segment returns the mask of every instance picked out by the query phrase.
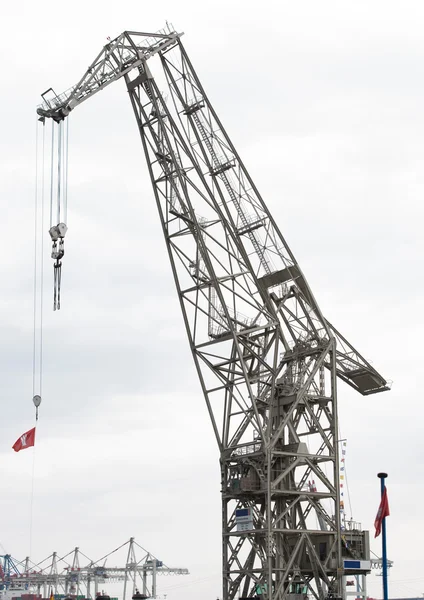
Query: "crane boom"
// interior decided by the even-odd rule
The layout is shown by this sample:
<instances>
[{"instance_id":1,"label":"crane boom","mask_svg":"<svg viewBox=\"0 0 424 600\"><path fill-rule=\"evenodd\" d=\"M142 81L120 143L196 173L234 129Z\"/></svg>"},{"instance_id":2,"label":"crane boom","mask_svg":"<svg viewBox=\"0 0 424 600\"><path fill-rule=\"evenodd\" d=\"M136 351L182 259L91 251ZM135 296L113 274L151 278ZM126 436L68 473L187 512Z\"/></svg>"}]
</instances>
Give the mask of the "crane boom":
<instances>
[{"instance_id":1,"label":"crane boom","mask_svg":"<svg viewBox=\"0 0 424 600\"><path fill-rule=\"evenodd\" d=\"M256 596L268 600L295 600L305 592L320 600L341 593L342 563L338 453L337 381L338 377L365 395L389 389L386 381L323 316L304 275L211 104L177 33L169 31L154 35L125 32L105 47L72 91L45 102L38 110L39 116L60 122L80 103L115 80L123 76L137 122L192 354L220 453L222 504L223 564L223 600ZM167 103L147 63L156 54L171 95ZM312 478L316 483L313 489L307 483Z\"/></svg>"},{"instance_id":2,"label":"crane boom","mask_svg":"<svg viewBox=\"0 0 424 600\"><path fill-rule=\"evenodd\" d=\"M161 51L165 51L174 45L180 34L163 31L154 34L125 31L115 39L108 42L91 64L84 75L78 83L68 90L58 95L47 98L46 94L52 90L51 88L42 94L43 102L37 109L38 116L52 118L56 121L63 120L77 106L96 93L100 91L135 68L139 67L142 63Z\"/></svg>"},{"instance_id":3,"label":"crane boom","mask_svg":"<svg viewBox=\"0 0 424 600\"><path fill-rule=\"evenodd\" d=\"M49 99L43 94L44 102L38 107L37 112L41 117L61 121L77 106L118 79L126 76L131 70L147 68L147 60L156 54L160 54L163 60L164 54L178 44L183 52L179 38L183 35L163 29L156 34L126 31L107 44L91 64L79 82L67 91L59 95L55 95ZM243 225L238 234L248 235L261 259L266 275L270 275L270 269L261 249L255 242L256 237L251 234L255 228L264 227L266 219L274 230L273 237L277 234L285 247L286 254L283 258L283 271L273 271L272 277L261 279L260 284L270 287L296 279L299 292L303 294L308 303L318 309L309 287L289 247L284 241L262 199L256 191L257 199L261 202L262 214L255 216L256 220L253 226L247 224L245 213L239 209L239 216ZM328 333L337 339L337 373L345 381L364 395L387 390L387 382L332 325L326 322ZM208 146L208 135L196 114L198 107L195 102L187 114L191 114ZM194 94L203 94L202 99L207 98L196 75L196 80L189 83ZM208 149L217 168L223 168L216 153L209 144ZM170 82L175 93L179 93L175 78L171 77ZM250 185L255 186L247 171L243 167L244 173ZM171 74L168 63L164 60L164 67L169 78ZM234 147L231 147L233 157L242 163ZM273 253L281 252L274 243ZM210 104L207 109L217 118ZM231 141L225 133L226 141L232 146ZM228 191L231 197L232 188L228 185ZM184 57L187 62L188 58L184 50ZM228 161L225 166L231 166ZM257 206L254 211L258 213Z\"/></svg>"}]
</instances>

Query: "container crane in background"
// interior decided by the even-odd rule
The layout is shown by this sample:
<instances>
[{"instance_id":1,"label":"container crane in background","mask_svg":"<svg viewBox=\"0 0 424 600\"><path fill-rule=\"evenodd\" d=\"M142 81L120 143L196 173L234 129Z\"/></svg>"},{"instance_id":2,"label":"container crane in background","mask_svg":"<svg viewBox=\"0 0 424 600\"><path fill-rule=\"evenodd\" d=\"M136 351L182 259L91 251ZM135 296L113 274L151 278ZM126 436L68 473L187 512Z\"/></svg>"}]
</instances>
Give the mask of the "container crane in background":
<instances>
[{"instance_id":1,"label":"container crane in background","mask_svg":"<svg viewBox=\"0 0 424 600\"><path fill-rule=\"evenodd\" d=\"M0 594L3 590L7 590L13 578L20 574L19 567L19 563L9 554L0 555Z\"/></svg>"},{"instance_id":2,"label":"container crane in background","mask_svg":"<svg viewBox=\"0 0 424 600\"><path fill-rule=\"evenodd\" d=\"M340 495L338 475L338 447L337 384L340 379L364 396L390 389L387 382L323 315L306 279L207 96L178 34L170 26L155 34L126 31L106 44L76 85L60 96L49 90L37 112L44 125L49 119L59 154L54 166L58 192L52 191L59 208L67 193L59 185L64 182L63 155L63 125L72 110L120 78L128 91L149 172L190 347L219 450L222 498L223 600L256 596L265 600L302 600L308 595L319 600L342 596L342 579L346 572L343 560L340 519ZM55 269L60 272L65 224L58 213L57 223L51 221ZM160 92L153 68L165 77L168 99ZM60 294L60 277L55 276L56 295Z\"/></svg>"},{"instance_id":3,"label":"container crane in background","mask_svg":"<svg viewBox=\"0 0 424 600\"><path fill-rule=\"evenodd\" d=\"M95 600L103 597L100 593L99 586L122 582L123 586L122 600L129 600L140 589L145 598L157 598L157 577L162 575L169 576L189 575L187 568L170 568L138 544L133 537L129 540L96 561L91 560L77 547L61 557L56 551L35 565L28 556L24 561L17 561L9 555L2 556L4 566L0 567L0 600L14 598L47 599L54 595L55 600L72 599ZM121 549L128 552L123 566L106 566L107 560Z\"/></svg>"}]
</instances>

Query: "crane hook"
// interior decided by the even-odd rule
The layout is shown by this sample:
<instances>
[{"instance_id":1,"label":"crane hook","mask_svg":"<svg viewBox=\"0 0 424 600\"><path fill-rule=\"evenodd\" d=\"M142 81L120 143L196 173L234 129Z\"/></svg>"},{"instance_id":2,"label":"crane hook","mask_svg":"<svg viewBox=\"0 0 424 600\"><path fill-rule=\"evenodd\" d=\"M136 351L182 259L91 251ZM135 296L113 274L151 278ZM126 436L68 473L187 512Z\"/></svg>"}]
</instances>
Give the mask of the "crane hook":
<instances>
[{"instance_id":1,"label":"crane hook","mask_svg":"<svg viewBox=\"0 0 424 600\"><path fill-rule=\"evenodd\" d=\"M36 410L36 421L38 421L38 409L41 403L41 396L39 395L35 395L33 398L33 402L35 406Z\"/></svg>"},{"instance_id":2,"label":"crane hook","mask_svg":"<svg viewBox=\"0 0 424 600\"><path fill-rule=\"evenodd\" d=\"M63 223L59 223L59 224L50 228L49 232L53 243L51 257L55 260L54 267L54 296L53 311L60 310L61 275L62 264L61 260L64 255L64 237L67 231L67 226Z\"/></svg>"}]
</instances>

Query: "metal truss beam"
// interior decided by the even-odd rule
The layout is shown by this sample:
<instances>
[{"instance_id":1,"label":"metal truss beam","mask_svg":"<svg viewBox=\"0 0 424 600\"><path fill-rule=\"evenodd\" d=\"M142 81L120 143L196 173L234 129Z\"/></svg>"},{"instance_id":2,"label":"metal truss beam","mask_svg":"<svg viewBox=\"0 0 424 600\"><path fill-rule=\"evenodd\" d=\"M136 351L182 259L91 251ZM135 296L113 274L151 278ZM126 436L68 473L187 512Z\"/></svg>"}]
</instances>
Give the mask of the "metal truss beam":
<instances>
[{"instance_id":1,"label":"metal truss beam","mask_svg":"<svg viewBox=\"0 0 424 600\"><path fill-rule=\"evenodd\" d=\"M125 33L106 47L71 93L44 104L38 111L41 116L61 120L77 105L116 79L124 77L139 131L191 351L219 449L221 473L223 554L223 600L256 596L268 600L294 599L306 593L318 599L341 594L342 568L338 458L337 382L339 378L364 395L389 389L386 381L324 317L300 268L210 102L178 35L170 30L145 43L146 34ZM167 101L147 63L154 54L170 96Z\"/></svg>"},{"instance_id":2,"label":"metal truss beam","mask_svg":"<svg viewBox=\"0 0 424 600\"><path fill-rule=\"evenodd\" d=\"M0 589L12 589L16 594L25 593L33 593L42 594L45 598L49 596L52 590L56 593L63 593L78 596L83 590L87 598L95 600L98 590L98 586L105 583L123 582L123 600L133 595L136 588L142 590L145 595L155 598L157 594L157 576L164 575L189 575L188 569L180 567L176 568L167 566L139 545L133 537L126 543L96 561L92 561L77 547L61 558L54 552L48 557L37 564L32 563L28 557L23 561L17 561L9 555L5 555L3 563L5 567L0 567ZM127 557L123 566L106 567L105 563L110 554L114 554L122 548L127 548ZM88 564L81 563L88 559ZM13 569L9 568L12 564Z\"/></svg>"}]
</instances>

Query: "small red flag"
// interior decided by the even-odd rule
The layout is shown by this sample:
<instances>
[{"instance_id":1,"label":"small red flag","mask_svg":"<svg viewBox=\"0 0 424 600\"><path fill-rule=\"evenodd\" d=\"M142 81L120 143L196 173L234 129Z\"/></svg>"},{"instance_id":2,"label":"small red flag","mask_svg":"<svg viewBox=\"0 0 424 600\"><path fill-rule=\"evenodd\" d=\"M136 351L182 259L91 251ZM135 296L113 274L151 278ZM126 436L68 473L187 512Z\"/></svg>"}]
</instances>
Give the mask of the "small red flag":
<instances>
[{"instance_id":1,"label":"small red flag","mask_svg":"<svg viewBox=\"0 0 424 600\"><path fill-rule=\"evenodd\" d=\"M35 442L35 427L21 435L12 447L16 453L20 451L20 450L28 448L34 446Z\"/></svg>"},{"instance_id":2,"label":"small red flag","mask_svg":"<svg viewBox=\"0 0 424 600\"><path fill-rule=\"evenodd\" d=\"M390 515L386 486L384 490L374 524L375 528L375 537L379 536L381 532L382 522L385 517Z\"/></svg>"}]
</instances>

